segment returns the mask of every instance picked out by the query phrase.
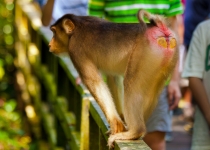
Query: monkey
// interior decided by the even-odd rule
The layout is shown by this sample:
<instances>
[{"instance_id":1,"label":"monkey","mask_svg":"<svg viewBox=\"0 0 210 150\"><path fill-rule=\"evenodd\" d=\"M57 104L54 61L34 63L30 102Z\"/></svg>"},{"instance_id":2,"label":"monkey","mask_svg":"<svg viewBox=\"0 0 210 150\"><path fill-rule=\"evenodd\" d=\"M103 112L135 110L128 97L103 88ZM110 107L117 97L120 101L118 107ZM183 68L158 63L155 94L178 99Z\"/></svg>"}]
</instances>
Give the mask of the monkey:
<instances>
[{"instance_id":1,"label":"monkey","mask_svg":"<svg viewBox=\"0 0 210 150\"><path fill-rule=\"evenodd\" d=\"M157 103L158 97L166 81L170 76L175 67L178 58L177 39L175 35L168 25L164 17L151 14L144 10L139 10L137 14L139 22L137 23L113 23L106 20L91 16L76 16L72 14L66 14L55 22L50 28L53 33L53 37L49 43L49 51L57 55L67 52L80 76L82 81L95 99L104 113L110 126L110 134L108 140L108 146L112 149L115 140L134 140L144 136L146 133L146 128L145 123L155 107ZM99 72L103 72L108 75L115 76L123 76L123 91L124 91L122 103L115 103L121 106L116 106L109 88L102 78ZM118 107L122 107L122 114L119 114L117 110ZM123 115L123 120L119 115Z\"/></svg>"}]
</instances>

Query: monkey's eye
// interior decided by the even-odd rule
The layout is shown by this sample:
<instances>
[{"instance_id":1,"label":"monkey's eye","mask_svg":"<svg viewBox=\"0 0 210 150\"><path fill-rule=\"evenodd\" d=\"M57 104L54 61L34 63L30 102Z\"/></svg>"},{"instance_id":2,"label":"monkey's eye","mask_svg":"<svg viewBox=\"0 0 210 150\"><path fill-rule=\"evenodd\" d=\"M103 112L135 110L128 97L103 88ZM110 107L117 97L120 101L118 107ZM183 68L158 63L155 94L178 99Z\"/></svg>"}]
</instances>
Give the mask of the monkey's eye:
<instances>
[{"instance_id":1,"label":"monkey's eye","mask_svg":"<svg viewBox=\"0 0 210 150\"><path fill-rule=\"evenodd\" d=\"M57 32L54 30L52 30L53 34L55 34Z\"/></svg>"},{"instance_id":2,"label":"monkey's eye","mask_svg":"<svg viewBox=\"0 0 210 150\"><path fill-rule=\"evenodd\" d=\"M53 33L54 35L56 32L56 31L54 27L51 27L50 29Z\"/></svg>"},{"instance_id":3,"label":"monkey's eye","mask_svg":"<svg viewBox=\"0 0 210 150\"><path fill-rule=\"evenodd\" d=\"M51 32L53 32L53 36L55 39L56 33L56 31L55 30Z\"/></svg>"}]
</instances>

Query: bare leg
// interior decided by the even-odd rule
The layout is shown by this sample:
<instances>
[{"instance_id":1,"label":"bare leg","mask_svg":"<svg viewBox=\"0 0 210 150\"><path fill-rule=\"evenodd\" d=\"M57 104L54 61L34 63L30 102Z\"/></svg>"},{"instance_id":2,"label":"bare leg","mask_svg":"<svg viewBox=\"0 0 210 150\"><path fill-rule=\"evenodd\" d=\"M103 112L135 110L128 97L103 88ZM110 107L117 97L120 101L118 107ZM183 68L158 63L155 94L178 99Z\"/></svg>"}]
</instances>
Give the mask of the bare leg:
<instances>
[{"instance_id":1,"label":"bare leg","mask_svg":"<svg viewBox=\"0 0 210 150\"><path fill-rule=\"evenodd\" d=\"M145 137L144 138L145 143L153 150L164 150L166 149L165 136L165 132L155 131L153 132L147 133Z\"/></svg>"}]
</instances>

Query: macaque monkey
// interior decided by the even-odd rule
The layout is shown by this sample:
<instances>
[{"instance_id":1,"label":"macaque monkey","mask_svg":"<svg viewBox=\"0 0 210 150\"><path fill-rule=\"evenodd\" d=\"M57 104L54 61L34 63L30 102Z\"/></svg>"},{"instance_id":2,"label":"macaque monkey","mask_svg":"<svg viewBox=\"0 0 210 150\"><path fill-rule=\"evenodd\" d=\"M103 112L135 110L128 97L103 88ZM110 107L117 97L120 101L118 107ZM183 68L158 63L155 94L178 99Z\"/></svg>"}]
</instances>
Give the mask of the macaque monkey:
<instances>
[{"instance_id":1,"label":"macaque monkey","mask_svg":"<svg viewBox=\"0 0 210 150\"><path fill-rule=\"evenodd\" d=\"M108 141L109 147L112 147L115 140L126 140L137 139L144 136L146 133L146 128L145 123L156 105L158 97L166 81L172 72L176 64L178 58L178 54L175 34L168 28L164 18L160 16L151 14L143 10L140 10L137 15L139 23L130 24L109 22L105 20L89 16L76 16L72 14L66 14L55 22L50 28L54 35L49 43L50 51L55 54L59 54L64 52L68 53L83 82L86 86L101 108L105 115L110 125L110 135ZM119 75L124 76L123 84L124 86L124 92L123 109L124 123L118 113L113 99L110 91L100 75L100 71L114 76ZM146 18L148 23L143 20Z\"/></svg>"}]
</instances>

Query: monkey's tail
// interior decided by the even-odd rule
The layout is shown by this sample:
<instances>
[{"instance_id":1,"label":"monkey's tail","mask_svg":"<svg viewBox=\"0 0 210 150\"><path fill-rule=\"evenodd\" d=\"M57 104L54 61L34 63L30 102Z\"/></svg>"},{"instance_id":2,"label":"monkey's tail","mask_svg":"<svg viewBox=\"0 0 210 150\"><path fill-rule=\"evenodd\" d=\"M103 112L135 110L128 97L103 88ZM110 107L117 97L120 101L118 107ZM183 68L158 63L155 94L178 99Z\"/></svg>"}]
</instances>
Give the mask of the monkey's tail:
<instances>
[{"instance_id":1,"label":"monkey's tail","mask_svg":"<svg viewBox=\"0 0 210 150\"><path fill-rule=\"evenodd\" d=\"M165 22L165 21L163 17L159 15L155 15L148 12L142 9L141 8L138 12L138 19L140 24L145 24L146 26L145 20L146 22L148 21L149 23L154 25L155 26L159 26L166 23Z\"/></svg>"}]
</instances>

